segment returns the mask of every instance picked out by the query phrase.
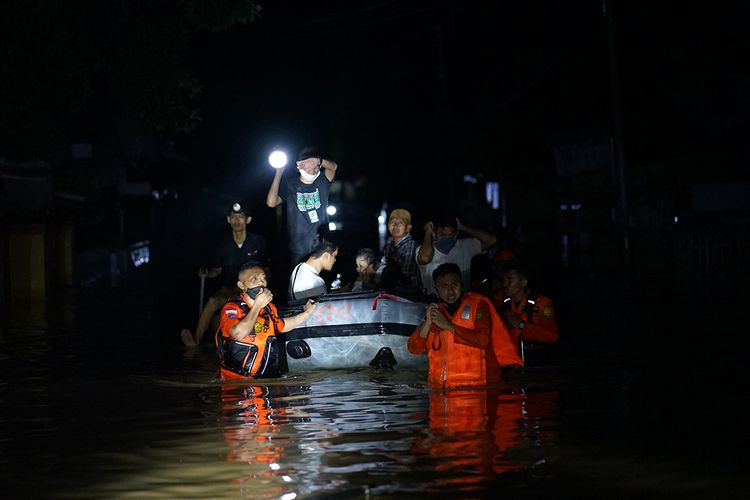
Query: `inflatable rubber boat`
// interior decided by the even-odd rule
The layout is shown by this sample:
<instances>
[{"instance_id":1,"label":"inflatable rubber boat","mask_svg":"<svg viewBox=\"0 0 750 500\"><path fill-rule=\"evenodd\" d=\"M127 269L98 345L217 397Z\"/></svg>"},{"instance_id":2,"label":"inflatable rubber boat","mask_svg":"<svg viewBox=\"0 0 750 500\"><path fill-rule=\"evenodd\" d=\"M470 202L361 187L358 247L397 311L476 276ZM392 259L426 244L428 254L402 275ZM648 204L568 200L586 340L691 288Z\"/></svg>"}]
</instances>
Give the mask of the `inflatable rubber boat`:
<instances>
[{"instance_id":1,"label":"inflatable rubber boat","mask_svg":"<svg viewBox=\"0 0 750 500\"><path fill-rule=\"evenodd\" d=\"M385 292L351 292L325 295L316 298L317 307L312 317L304 323L283 336L283 341L289 373L309 370L369 367L384 368L403 367L421 369L427 369L427 355L412 355L407 348L407 339L423 319L427 304L426 299L412 298ZM277 308L282 318L300 313L305 299Z\"/></svg>"}]
</instances>

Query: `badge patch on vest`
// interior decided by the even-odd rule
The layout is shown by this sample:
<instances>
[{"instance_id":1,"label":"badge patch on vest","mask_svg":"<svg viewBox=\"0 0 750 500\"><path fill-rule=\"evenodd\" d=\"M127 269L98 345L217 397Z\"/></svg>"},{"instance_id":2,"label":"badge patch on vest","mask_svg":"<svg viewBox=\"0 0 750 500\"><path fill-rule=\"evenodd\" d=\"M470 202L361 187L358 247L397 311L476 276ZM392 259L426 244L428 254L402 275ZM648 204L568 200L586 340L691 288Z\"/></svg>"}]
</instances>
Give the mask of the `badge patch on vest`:
<instances>
[{"instance_id":1,"label":"badge patch on vest","mask_svg":"<svg viewBox=\"0 0 750 500\"><path fill-rule=\"evenodd\" d=\"M481 320L483 316L483 312L482 310L478 308L476 313L475 318L476 321L480 321Z\"/></svg>"},{"instance_id":2,"label":"badge patch on vest","mask_svg":"<svg viewBox=\"0 0 750 500\"><path fill-rule=\"evenodd\" d=\"M263 326L260 321L256 321L254 328L255 333L257 334L263 331Z\"/></svg>"},{"instance_id":3,"label":"badge patch on vest","mask_svg":"<svg viewBox=\"0 0 750 500\"><path fill-rule=\"evenodd\" d=\"M542 314L546 317L551 317L553 314L553 309L550 307L546 307L542 310Z\"/></svg>"},{"instance_id":4,"label":"badge patch on vest","mask_svg":"<svg viewBox=\"0 0 750 500\"><path fill-rule=\"evenodd\" d=\"M461 319L466 320L470 319L471 307L471 305L465 305L461 313Z\"/></svg>"}]
</instances>

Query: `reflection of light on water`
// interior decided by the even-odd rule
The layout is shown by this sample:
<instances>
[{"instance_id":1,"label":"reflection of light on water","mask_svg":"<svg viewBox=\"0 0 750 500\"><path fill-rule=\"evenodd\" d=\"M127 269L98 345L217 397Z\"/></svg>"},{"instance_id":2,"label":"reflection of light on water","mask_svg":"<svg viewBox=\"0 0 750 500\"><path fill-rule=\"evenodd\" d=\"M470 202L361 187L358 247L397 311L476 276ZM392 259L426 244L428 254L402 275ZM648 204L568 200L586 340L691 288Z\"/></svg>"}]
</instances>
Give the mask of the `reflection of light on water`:
<instances>
[{"instance_id":1,"label":"reflection of light on water","mask_svg":"<svg viewBox=\"0 0 750 500\"><path fill-rule=\"evenodd\" d=\"M710 486L713 498L746 498L742 451L726 450L727 438L743 434L746 419L695 404L695 394L712 392L712 397L736 396L735 385L723 392L709 370L717 366L696 367L694 385L663 394L682 376L653 385L653 377L683 364L640 372L640 366L612 354L594 362L538 373L530 391L487 401L457 394L444 400L430 395L420 371L318 370L262 382L262 390L250 393L241 385L226 402L214 377L217 359L207 344L186 359L174 343L159 342L155 335L174 335L153 325L153 297L125 290L110 294L90 289L56 289L54 302L41 306L5 309L0 334L0 401L13 411L4 413L0 425L0 476L4 498L46 497L107 498L346 498L490 496L483 488L503 488L527 498L623 497L622 491L632 491L634 497L705 498ZM662 415L677 415L668 427L652 425ZM686 438L698 439L695 455L685 453ZM745 367L748 355L740 353L731 369ZM564 384L568 398L559 399L553 387ZM667 447L654 455L654 442ZM236 461L227 459L230 451L239 453ZM723 467L731 459L737 467Z\"/></svg>"},{"instance_id":2,"label":"reflection of light on water","mask_svg":"<svg viewBox=\"0 0 750 500\"><path fill-rule=\"evenodd\" d=\"M91 380L75 401L79 407L84 399L89 405L86 434L76 435L73 427L57 430L58 436L67 431L79 444L75 461L60 461L68 475L55 485L88 498L130 497L171 498L249 498L292 499L333 494L346 498L362 498L368 494L401 495L432 489L448 495L461 491L467 484L458 480L474 468L480 471L470 473L472 487L479 487L491 476L481 469L484 463L505 458L510 463L534 463L547 455L524 456L523 451L499 458L494 447L461 447L443 452L443 446L456 441L472 441L465 435L451 435L431 429L428 400L423 371L396 370L388 373L365 370L318 371L288 379L268 381L262 386L219 386L206 381L205 376L186 371L164 385L141 378L116 377L105 385L98 379ZM47 414L58 400L49 401L56 394L62 402L71 397L68 378L62 391L59 386L50 386L42 398L50 404L40 413ZM118 429L116 447L101 449L99 443L111 434L113 414L123 425ZM214 355L201 352L187 363L192 371L205 353L206 369L215 368ZM48 420L31 422L49 430L52 415ZM448 463L463 459L451 467L436 469L435 463ZM50 455L56 459L69 451L61 447ZM519 424L513 419L506 420L512 431ZM123 397L110 402L112 392ZM544 450L545 438L535 446ZM486 434L470 435L481 440Z\"/></svg>"}]
</instances>

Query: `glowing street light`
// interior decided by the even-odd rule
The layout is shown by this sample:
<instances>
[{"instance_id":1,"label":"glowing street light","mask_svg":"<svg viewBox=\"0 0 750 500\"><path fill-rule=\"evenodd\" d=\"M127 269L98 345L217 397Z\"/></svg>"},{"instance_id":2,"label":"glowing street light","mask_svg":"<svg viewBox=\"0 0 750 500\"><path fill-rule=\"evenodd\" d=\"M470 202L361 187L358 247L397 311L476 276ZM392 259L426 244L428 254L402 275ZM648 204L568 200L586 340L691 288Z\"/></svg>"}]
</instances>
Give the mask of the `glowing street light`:
<instances>
[{"instance_id":1,"label":"glowing street light","mask_svg":"<svg viewBox=\"0 0 750 500\"><path fill-rule=\"evenodd\" d=\"M268 159L269 163L273 168L278 169L284 168L288 162L288 158L286 153L280 150L275 150L269 155Z\"/></svg>"}]
</instances>

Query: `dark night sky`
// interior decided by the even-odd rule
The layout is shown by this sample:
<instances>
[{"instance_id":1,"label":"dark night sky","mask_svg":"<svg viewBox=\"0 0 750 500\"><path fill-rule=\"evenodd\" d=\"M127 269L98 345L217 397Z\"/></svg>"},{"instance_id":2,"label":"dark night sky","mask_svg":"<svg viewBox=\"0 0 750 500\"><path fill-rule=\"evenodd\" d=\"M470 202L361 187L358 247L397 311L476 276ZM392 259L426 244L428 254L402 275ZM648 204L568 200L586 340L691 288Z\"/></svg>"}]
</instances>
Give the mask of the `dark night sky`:
<instances>
[{"instance_id":1,"label":"dark night sky","mask_svg":"<svg viewBox=\"0 0 750 500\"><path fill-rule=\"evenodd\" d=\"M602 110L608 103L606 32L595 2L577 11L555 7L524 9L492 5L443 2L371 2L372 7L352 7L343 2L321 11L310 7L295 9L283 2L266 7L261 21L200 45L196 63L207 86L204 122L195 145L214 144L206 156L227 166L262 161L266 148L275 143L291 143L296 147L310 140L325 147L352 173L388 170L425 172L466 161L467 150L471 162L510 156L525 157L527 148L544 147L545 135L569 127L601 128L607 122Z\"/></svg>"},{"instance_id":2,"label":"dark night sky","mask_svg":"<svg viewBox=\"0 0 750 500\"><path fill-rule=\"evenodd\" d=\"M324 6L282 0L265 6L261 20L225 34L207 36L194 42L193 64L206 87L202 102L204 122L189 139L196 168L210 173L261 167L270 146L287 143L294 150L308 142L319 144L342 164L342 179L367 174L378 189L404 189L392 196L406 198L424 177L447 167L494 176L543 171L551 162L550 147L556 142L608 135L612 118L607 29L599 1L522 3L415 1L329 2ZM616 34L626 155L633 162L674 158L690 154L720 154L746 158L743 137L748 128L747 71L739 62L747 59L748 46L741 19L747 19L746 12L706 11L684 5L655 7L647 2L618 2ZM397 173L405 181L394 187L389 177L372 173Z\"/></svg>"},{"instance_id":3,"label":"dark night sky","mask_svg":"<svg viewBox=\"0 0 750 500\"><path fill-rule=\"evenodd\" d=\"M516 2L370 0L359 2L332 1L323 3L278 0L264 5L260 20L219 32L204 31L190 36L188 47L178 47L204 88L196 103L203 118L193 133L178 136L177 146L190 156L190 167L177 175L154 172L153 177L173 176L172 181L219 190L241 190L261 199L273 173L264 161L273 145L286 145L292 153L306 143L315 143L341 164L340 179L352 181L365 175L373 198L414 199L445 187L446 177L436 173L482 173L488 178L536 186L537 180L555 177L554 146L577 141L607 141L613 127L609 61L613 54L617 56L625 157L629 166L689 158L693 177L718 180L745 179L748 150L745 137L750 127L748 40L745 27L750 7L708 8L675 2L615 1L616 51L610 51L601 0ZM15 5L3 24L12 34L3 96L6 132L41 130L48 115L66 125L69 142L97 142L105 116L122 112L105 93L117 87L122 54L130 45L121 42L141 20L136 14L150 4L136 1L120 3L112 12L102 3L81 1L64 8L43 0ZM168 34L154 37L153 48L169 42ZM150 47L142 40L135 45L147 57ZM79 88L65 88L67 81L84 82Z\"/></svg>"}]
</instances>

